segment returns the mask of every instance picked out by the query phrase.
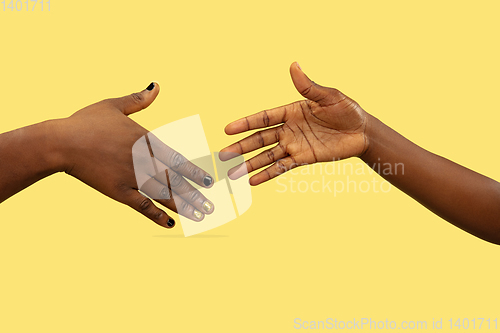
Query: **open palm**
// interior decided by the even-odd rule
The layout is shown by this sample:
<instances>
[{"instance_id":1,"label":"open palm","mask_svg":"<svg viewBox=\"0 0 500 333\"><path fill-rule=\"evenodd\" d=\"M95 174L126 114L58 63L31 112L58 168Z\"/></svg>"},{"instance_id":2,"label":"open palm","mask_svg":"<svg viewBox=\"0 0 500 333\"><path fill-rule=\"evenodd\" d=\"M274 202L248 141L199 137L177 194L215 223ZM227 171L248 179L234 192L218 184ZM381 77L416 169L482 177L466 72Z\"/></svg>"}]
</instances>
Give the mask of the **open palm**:
<instances>
[{"instance_id":1,"label":"open palm","mask_svg":"<svg viewBox=\"0 0 500 333\"><path fill-rule=\"evenodd\" d=\"M230 170L230 177L236 179L247 172L251 172L269 166L254 176L250 180L251 185L257 185L273 178L293 168L303 165L342 159L355 156L359 156L364 152L366 145L366 140L364 132L366 124L366 113L357 103L337 90L332 88L323 87L314 83L303 73L298 64L294 63L290 68L292 79L297 90L307 99L269 110L262 111L256 114L243 118L229 124L225 130L227 134L232 135L256 129L265 128L223 149L220 155L222 160L228 160L235 154L244 154L269 145L277 144L243 163L245 164Z\"/></svg>"}]
</instances>

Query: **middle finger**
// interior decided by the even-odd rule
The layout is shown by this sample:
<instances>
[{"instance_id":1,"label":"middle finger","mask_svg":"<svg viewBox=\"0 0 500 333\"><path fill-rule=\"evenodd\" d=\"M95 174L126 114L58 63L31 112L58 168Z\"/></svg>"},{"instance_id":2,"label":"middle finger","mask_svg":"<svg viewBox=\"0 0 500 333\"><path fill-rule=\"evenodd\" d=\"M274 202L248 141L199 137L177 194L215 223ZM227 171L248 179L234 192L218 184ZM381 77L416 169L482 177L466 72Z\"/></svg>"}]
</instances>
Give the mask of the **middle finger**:
<instances>
[{"instance_id":1,"label":"middle finger","mask_svg":"<svg viewBox=\"0 0 500 333\"><path fill-rule=\"evenodd\" d=\"M276 127L274 128L268 129L261 131L259 131L229 146L225 148L220 151L219 158L223 161L228 160L238 155L241 155L261 148L275 143L279 141L279 131L282 127Z\"/></svg>"},{"instance_id":2,"label":"middle finger","mask_svg":"<svg viewBox=\"0 0 500 333\"><path fill-rule=\"evenodd\" d=\"M184 177L167 166L160 161L156 160L158 170L165 170L153 176L159 181L159 182L167 186L180 197L200 211L206 214L211 214L214 210L214 204L209 200L199 191L190 184Z\"/></svg>"}]
</instances>

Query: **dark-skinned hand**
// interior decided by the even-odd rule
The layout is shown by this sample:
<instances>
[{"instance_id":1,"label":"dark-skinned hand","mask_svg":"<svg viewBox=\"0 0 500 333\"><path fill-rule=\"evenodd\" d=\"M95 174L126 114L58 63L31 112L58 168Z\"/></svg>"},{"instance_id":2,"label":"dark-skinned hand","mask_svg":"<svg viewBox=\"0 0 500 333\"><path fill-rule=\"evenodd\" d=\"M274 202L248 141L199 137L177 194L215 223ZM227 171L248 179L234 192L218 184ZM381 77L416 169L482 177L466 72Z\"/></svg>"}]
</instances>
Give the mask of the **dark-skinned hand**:
<instances>
[{"instance_id":1,"label":"dark-skinned hand","mask_svg":"<svg viewBox=\"0 0 500 333\"><path fill-rule=\"evenodd\" d=\"M205 215L213 212L215 206L197 190L185 180L184 176L199 185L209 189L213 184L213 177L187 160L180 154L163 143L142 127L132 120L128 116L149 106L159 94L159 86L156 82L145 90L124 97L104 100L84 108L67 118L54 121L52 125L55 129L53 135L57 136L58 164L60 171L64 171L106 195L133 208L158 224L168 228L172 227L176 223L165 211L158 208L151 200L140 193L136 179L136 173L145 173L137 176L148 179L139 189L165 207L195 221L202 221ZM148 144L142 152L143 156L132 156L132 147L140 138L145 138ZM148 173L147 168L141 166L142 160L146 166L153 158L158 174ZM154 157L149 153L154 151Z\"/></svg>"},{"instance_id":2,"label":"dark-skinned hand","mask_svg":"<svg viewBox=\"0 0 500 333\"><path fill-rule=\"evenodd\" d=\"M229 136L257 129L263 129L223 149L220 155L222 160L227 160L236 154L245 154L267 146L274 145L270 148L251 158L244 163L249 173L265 167L266 168L250 178L250 185L257 185L267 181L296 167L309 164L343 159L362 155L367 146L365 131L367 116L366 112L354 101L336 89L320 86L309 79L303 72L297 63L293 63L290 68L290 73L294 84L299 93L307 99L291 104L260 112L233 122L226 126L225 131ZM229 171L230 178L235 179L246 173L244 166L238 166Z\"/></svg>"}]
</instances>

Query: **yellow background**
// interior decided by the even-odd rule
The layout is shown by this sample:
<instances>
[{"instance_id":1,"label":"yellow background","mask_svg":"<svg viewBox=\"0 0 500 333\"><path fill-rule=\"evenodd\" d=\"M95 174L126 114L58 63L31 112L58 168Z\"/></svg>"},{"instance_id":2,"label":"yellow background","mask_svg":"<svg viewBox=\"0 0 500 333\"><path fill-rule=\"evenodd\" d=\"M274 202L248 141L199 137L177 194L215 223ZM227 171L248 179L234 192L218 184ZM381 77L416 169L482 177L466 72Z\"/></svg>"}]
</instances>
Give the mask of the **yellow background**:
<instances>
[{"instance_id":1,"label":"yellow background","mask_svg":"<svg viewBox=\"0 0 500 333\"><path fill-rule=\"evenodd\" d=\"M253 205L241 218L201 235L184 239L180 228L162 229L128 207L115 202L63 173L44 180L0 204L0 332L293 332L293 319L311 320L369 318L376 320L423 320L459 318L498 318L499 247L477 239L443 221L395 188L386 194L276 193L281 187L275 181L252 189ZM362 107L419 145L493 178L500 179L498 149L500 50L498 41L500 29L498 2L298 1L68 1L52 0L50 12L0 12L1 46L0 62L1 132L56 117L65 117L93 102L142 90L154 79L161 84L161 93L152 106L132 118L149 129L196 113L201 116L212 152L233 141L222 132L229 120L300 99L287 73L290 63L297 60L308 75L318 83L338 88L359 102ZM296 180L313 180L318 176L296 176Z\"/></svg>"}]
</instances>

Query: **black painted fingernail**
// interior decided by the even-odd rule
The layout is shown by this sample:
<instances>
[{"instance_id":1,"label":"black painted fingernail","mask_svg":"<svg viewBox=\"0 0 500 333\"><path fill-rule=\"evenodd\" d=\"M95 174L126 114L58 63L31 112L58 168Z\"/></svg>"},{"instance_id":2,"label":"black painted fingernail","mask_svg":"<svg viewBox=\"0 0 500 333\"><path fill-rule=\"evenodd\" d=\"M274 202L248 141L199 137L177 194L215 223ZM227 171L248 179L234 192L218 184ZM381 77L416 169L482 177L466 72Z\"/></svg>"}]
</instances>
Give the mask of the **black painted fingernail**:
<instances>
[{"instance_id":1,"label":"black painted fingernail","mask_svg":"<svg viewBox=\"0 0 500 333\"><path fill-rule=\"evenodd\" d=\"M146 89L146 90L150 91L154 89L155 85L153 81Z\"/></svg>"},{"instance_id":2,"label":"black painted fingernail","mask_svg":"<svg viewBox=\"0 0 500 333\"><path fill-rule=\"evenodd\" d=\"M170 229L171 228L175 226L175 220L171 218L170 217L167 223L167 225Z\"/></svg>"},{"instance_id":3,"label":"black painted fingernail","mask_svg":"<svg viewBox=\"0 0 500 333\"><path fill-rule=\"evenodd\" d=\"M212 177L208 176L206 176L203 180L204 185L207 186L211 185L213 181Z\"/></svg>"}]
</instances>

